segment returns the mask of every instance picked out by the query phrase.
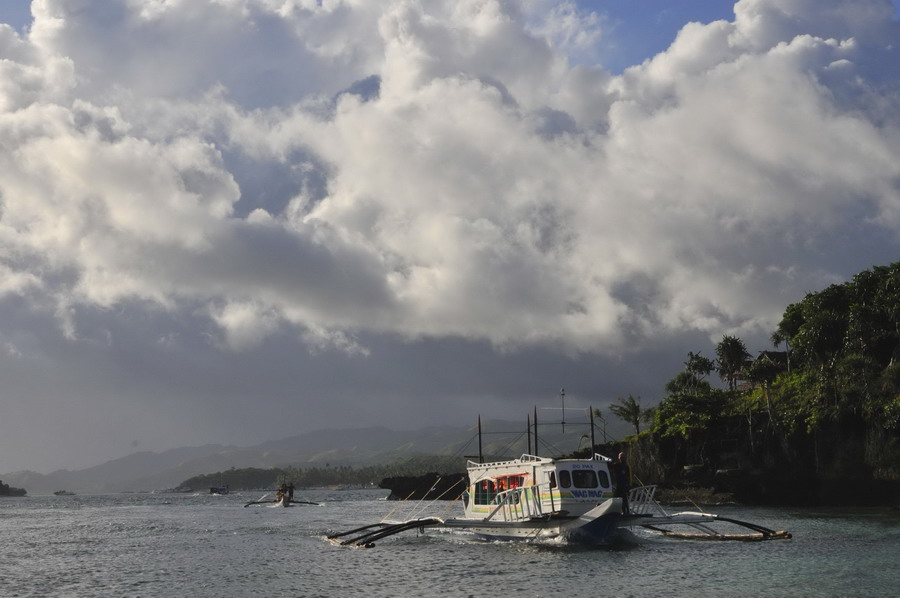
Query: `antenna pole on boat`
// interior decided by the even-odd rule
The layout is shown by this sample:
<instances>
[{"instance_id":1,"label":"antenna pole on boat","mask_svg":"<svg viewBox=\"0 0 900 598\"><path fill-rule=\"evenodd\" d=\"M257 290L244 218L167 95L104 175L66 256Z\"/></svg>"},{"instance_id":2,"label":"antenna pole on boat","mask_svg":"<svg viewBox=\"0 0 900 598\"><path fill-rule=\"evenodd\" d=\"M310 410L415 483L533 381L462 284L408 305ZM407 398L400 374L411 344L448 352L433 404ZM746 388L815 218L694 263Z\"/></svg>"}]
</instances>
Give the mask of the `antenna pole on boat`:
<instances>
[{"instance_id":1,"label":"antenna pole on boat","mask_svg":"<svg viewBox=\"0 0 900 598\"><path fill-rule=\"evenodd\" d=\"M534 410L534 455L538 456L539 447L538 442L538 423L537 412L537 408L535 405Z\"/></svg>"},{"instance_id":2,"label":"antenna pole on boat","mask_svg":"<svg viewBox=\"0 0 900 598\"><path fill-rule=\"evenodd\" d=\"M589 405L590 423L591 449L591 457L593 457L594 451L595 442L594 427L594 417L593 408Z\"/></svg>"},{"instance_id":3,"label":"antenna pole on boat","mask_svg":"<svg viewBox=\"0 0 900 598\"><path fill-rule=\"evenodd\" d=\"M565 431L565 401L564 403L565 395L565 389L561 388L560 394L561 400L561 404L562 410L561 408L562 418L561 416L562 432L564 435Z\"/></svg>"},{"instance_id":4,"label":"antenna pole on boat","mask_svg":"<svg viewBox=\"0 0 900 598\"><path fill-rule=\"evenodd\" d=\"M527 442L528 446L527 453L532 455L531 432L531 417L529 413L527 416Z\"/></svg>"},{"instance_id":5,"label":"antenna pole on boat","mask_svg":"<svg viewBox=\"0 0 900 598\"><path fill-rule=\"evenodd\" d=\"M482 431L481 418L479 414L478 419L478 436L479 458L479 463L484 463L482 448Z\"/></svg>"}]
</instances>

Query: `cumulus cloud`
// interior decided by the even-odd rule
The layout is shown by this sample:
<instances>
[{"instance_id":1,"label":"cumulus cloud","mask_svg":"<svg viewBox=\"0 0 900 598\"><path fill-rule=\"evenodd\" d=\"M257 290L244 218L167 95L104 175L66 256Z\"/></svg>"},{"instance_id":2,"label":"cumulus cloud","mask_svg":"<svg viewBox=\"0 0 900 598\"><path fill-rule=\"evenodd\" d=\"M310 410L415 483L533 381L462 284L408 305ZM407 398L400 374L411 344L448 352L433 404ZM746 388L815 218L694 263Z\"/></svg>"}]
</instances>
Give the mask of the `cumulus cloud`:
<instances>
[{"instance_id":1,"label":"cumulus cloud","mask_svg":"<svg viewBox=\"0 0 900 598\"><path fill-rule=\"evenodd\" d=\"M359 334L479 340L505 350L544 345L560 351L616 354L684 333L767 335L786 303L849 273L834 266L834 255L853 271L894 260L900 223L897 28L890 2L875 0L740 0L733 21L687 24L667 51L616 76L584 59L603 34L603 18L570 2L505 2L498 0L227 0L34 0L34 22L26 34L0 27L0 255L4 295L28 296L74 338L80 333L70 314L80 306L110 310L125 304L195 317L217 331L220 346L247 351L286 327L312 347L366 354ZM858 235L881 235L885 243L849 262Z\"/></svg>"}]
</instances>

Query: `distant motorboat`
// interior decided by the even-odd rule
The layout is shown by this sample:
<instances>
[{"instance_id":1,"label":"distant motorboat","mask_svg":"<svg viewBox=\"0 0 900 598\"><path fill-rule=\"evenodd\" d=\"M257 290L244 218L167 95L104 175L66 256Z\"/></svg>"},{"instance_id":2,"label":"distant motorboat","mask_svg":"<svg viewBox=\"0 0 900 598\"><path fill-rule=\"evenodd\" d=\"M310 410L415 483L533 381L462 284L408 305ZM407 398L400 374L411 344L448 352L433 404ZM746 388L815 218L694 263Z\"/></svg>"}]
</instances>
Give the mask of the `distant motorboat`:
<instances>
[{"instance_id":1,"label":"distant motorboat","mask_svg":"<svg viewBox=\"0 0 900 598\"><path fill-rule=\"evenodd\" d=\"M225 484L227 485L216 487L211 487L209 491L209 495L229 495L229 485Z\"/></svg>"},{"instance_id":2,"label":"distant motorboat","mask_svg":"<svg viewBox=\"0 0 900 598\"><path fill-rule=\"evenodd\" d=\"M76 493L64 490L60 490L55 492L54 491L54 495L59 496L74 496Z\"/></svg>"}]
</instances>

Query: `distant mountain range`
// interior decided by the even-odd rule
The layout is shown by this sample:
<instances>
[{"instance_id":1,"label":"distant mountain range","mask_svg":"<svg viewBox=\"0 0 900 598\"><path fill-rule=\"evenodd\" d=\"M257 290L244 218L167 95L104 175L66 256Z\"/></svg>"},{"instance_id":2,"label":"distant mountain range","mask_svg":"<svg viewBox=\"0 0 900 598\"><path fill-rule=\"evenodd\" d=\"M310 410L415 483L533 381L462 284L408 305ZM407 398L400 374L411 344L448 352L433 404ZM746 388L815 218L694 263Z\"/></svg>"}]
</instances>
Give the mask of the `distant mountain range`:
<instances>
[{"instance_id":1,"label":"distant mountain range","mask_svg":"<svg viewBox=\"0 0 900 598\"><path fill-rule=\"evenodd\" d=\"M380 426L360 429L315 431L249 447L213 445L174 449L162 452L139 452L92 467L75 471L60 470L47 474L25 471L0 474L5 484L26 489L30 495L51 493L61 489L82 493L101 493L160 490L177 487L180 483L194 476L239 468L305 467L347 465L358 467L375 464L386 464L421 455L459 455L460 459L479 454L476 427L434 427L411 431L395 431ZM484 454L517 456L528 449L523 423L492 421L483 424L482 449ZM586 428L569 426L565 435L558 425L540 431L541 454L561 454L589 444L584 435ZM627 427L619 422L608 427L609 436L619 438L628 433ZM598 432L596 442L603 442Z\"/></svg>"}]
</instances>

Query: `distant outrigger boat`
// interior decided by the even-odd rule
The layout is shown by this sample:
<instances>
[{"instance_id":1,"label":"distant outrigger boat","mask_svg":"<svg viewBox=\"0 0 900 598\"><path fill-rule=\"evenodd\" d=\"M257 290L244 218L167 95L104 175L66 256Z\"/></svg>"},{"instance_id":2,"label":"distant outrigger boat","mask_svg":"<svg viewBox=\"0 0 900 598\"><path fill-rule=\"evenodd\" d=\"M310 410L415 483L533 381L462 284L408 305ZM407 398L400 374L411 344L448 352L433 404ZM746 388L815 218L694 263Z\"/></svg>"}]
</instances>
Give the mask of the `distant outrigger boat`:
<instances>
[{"instance_id":1,"label":"distant outrigger boat","mask_svg":"<svg viewBox=\"0 0 900 598\"><path fill-rule=\"evenodd\" d=\"M244 507L259 506L265 506L271 508L291 507L295 505L307 505L320 506L320 503L315 502L291 499L286 497L282 497L274 499L266 499L266 494L258 500L249 502L244 505Z\"/></svg>"},{"instance_id":2,"label":"distant outrigger boat","mask_svg":"<svg viewBox=\"0 0 900 598\"><path fill-rule=\"evenodd\" d=\"M409 530L431 528L470 532L479 538L490 540L508 540L601 546L616 542L628 528L641 528L670 536L720 539L765 540L791 538L789 533L708 513L692 512L666 513L654 499L656 486L640 486L629 491L629 514L623 514L622 498L615 497L609 466L611 459L598 454L582 459L560 459L524 454L515 459L485 463L467 461L468 485L462 496L465 510L460 518L423 517L398 521L385 521L330 535L329 539L342 545L370 547L378 540ZM751 533L726 534L716 531L712 526L719 522ZM479 454L480 450L480 423L479 419Z\"/></svg>"},{"instance_id":3,"label":"distant outrigger boat","mask_svg":"<svg viewBox=\"0 0 900 598\"><path fill-rule=\"evenodd\" d=\"M64 490L61 490L54 492L54 495L59 496L72 496L76 495L76 493Z\"/></svg>"},{"instance_id":4,"label":"distant outrigger boat","mask_svg":"<svg viewBox=\"0 0 900 598\"><path fill-rule=\"evenodd\" d=\"M309 501L295 500L293 496L294 492L293 485L282 484L281 488L276 491L274 499L267 499L268 493L263 495L260 499L246 503L244 507L263 505L270 507L289 507L295 505L310 505L319 506L319 503Z\"/></svg>"}]
</instances>

